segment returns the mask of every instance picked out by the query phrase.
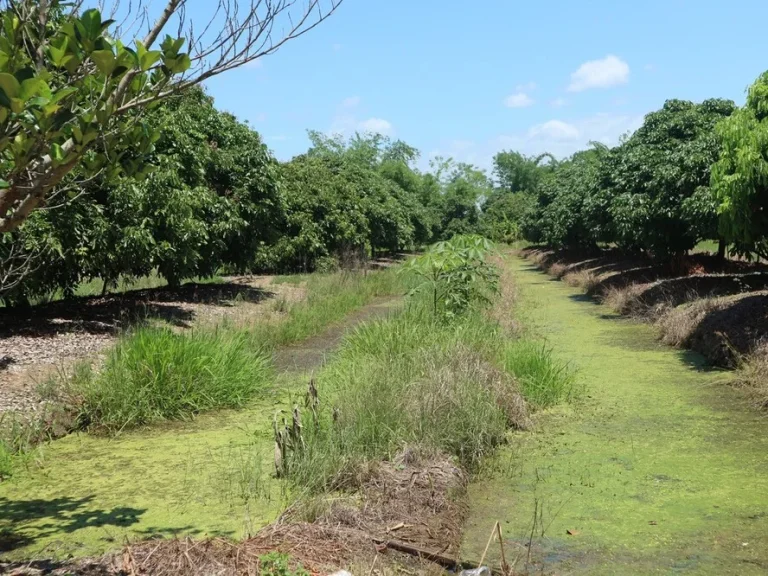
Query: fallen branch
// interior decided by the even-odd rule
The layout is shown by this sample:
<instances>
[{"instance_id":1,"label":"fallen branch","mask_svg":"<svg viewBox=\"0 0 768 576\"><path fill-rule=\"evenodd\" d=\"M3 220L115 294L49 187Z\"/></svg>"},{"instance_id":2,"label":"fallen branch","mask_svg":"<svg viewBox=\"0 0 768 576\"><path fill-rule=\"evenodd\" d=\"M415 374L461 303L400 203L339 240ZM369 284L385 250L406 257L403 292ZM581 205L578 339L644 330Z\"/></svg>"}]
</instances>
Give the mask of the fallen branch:
<instances>
[{"instance_id":1,"label":"fallen branch","mask_svg":"<svg viewBox=\"0 0 768 576\"><path fill-rule=\"evenodd\" d=\"M433 562L447 569L474 569L480 567L479 563L468 561L462 561L452 556L447 556L443 554L429 551L398 540L390 540L378 538L372 538L373 542L381 546ZM495 569L489 569L493 575L504 576L502 571Z\"/></svg>"}]
</instances>

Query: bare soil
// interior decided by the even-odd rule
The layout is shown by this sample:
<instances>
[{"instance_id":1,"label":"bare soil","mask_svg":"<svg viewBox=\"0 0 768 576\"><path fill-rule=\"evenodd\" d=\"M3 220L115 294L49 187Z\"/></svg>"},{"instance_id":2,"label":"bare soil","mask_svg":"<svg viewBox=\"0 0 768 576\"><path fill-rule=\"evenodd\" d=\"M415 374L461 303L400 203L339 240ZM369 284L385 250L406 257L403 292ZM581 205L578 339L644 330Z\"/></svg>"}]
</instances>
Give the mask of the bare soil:
<instances>
[{"instance_id":1,"label":"bare soil","mask_svg":"<svg viewBox=\"0 0 768 576\"><path fill-rule=\"evenodd\" d=\"M134 291L103 297L85 297L55 302L23 309L0 309L0 414L6 411L35 411L45 402L38 391L39 385L58 369L65 369L78 360L96 357L113 343L121 333L135 325L155 320L161 320L181 330L226 319L238 323L248 323L258 316L269 313L278 314L268 306L270 301L279 298L289 302L304 299L304 287L286 283L272 284L272 276L241 276L226 278L223 284L185 284L178 288L167 287Z\"/></svg>"}]
</instances>

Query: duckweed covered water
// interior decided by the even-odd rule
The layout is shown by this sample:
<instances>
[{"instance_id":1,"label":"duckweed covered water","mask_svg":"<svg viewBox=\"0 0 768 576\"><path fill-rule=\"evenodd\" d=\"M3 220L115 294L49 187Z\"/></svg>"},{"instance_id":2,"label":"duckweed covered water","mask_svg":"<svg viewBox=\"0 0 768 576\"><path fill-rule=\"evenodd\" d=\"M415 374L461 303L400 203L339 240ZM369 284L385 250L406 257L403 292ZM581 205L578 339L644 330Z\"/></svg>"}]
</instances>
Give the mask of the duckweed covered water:
<instances>
[{"instance_id":1,"label":"duckweed covered water","mask_svg":"<svg viewBox=\"0 0 768 576\"><path fill-rule=\"evenodd\" d=\"M652 327L610 316L606 308L593 304L562 283L552 280L523 261L513 261L526 322L547 338L559 357L575 365L586 391L580 402L539 415L536 432L515 434L495 463L493 478L473 484L470 489L471 514L465 535L464 556L478 558L497 518L504 530L507 558L517 559L518 571L541 574L768 574L768 439L765 419L745 404L728 384L729 373L703 370L701 357L657 344Z\"/></svg>"},{"instance_id":2,"label":"duckweed covered water","mask_svg":"<svg viewBox=\"0 0 768 576\"><path fill-rule=\"evenodd\" d=\"M202 416L192 423L177 423L160 429L140 430L112 439L81 434L71 435L41 449L38 454L39 462L30 462L27 471L20 471L9 481L0 483L0 541L6 558L78 556L96 554L122 546L127 540L155 536L189 535L243 537L274 519L284 506L286 496L280 484L272 476L272 442L270 424L275 406L265 402L244 412L226 412Z\"/></svg>"},{"instance_id":3,"label":"duckweed covered water","mask_svg":"<svg viewBox=\"0 0 768 576\"><path fill-rule=\"evenodd\" d=\"M292 500L286 485L274 477L274 439L272 423L275 412L302 402L308 371L318 367L340 343L344 333L364 321L391 313L399 302L398 298L372 303L351 313L344 321L329 326L322 334L278 352L276 362L282 373L271 394L242 411L222 411L201 415L192 422L179 422L141 429L112 438L77 433L40 447L25 470L18 470L10 480L0 483L0 557L9 559L95 555L121 547L125 542L156 536L224 536L237 539L248 536L275 519Z\"/></svg>"}]
</instances>

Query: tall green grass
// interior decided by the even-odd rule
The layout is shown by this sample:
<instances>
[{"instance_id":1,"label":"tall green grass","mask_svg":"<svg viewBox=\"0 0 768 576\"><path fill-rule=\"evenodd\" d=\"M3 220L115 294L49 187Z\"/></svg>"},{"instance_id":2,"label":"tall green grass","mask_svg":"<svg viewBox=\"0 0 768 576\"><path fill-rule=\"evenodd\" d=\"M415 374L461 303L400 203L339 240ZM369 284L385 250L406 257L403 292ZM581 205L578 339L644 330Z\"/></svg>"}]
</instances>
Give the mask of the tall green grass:
<instances>
[{"instance_id":1,"label":"tall green grass","mask_svg":"<svg viewBox=\"0 0 768 576\"><path fill-rule=\"evenodd\" d=\"M264 391L272 383L271 352L274 348L312 336L378 296L402 293L401 279L392 271L363 274L343 273L307 278L307 299L290 306L280 322L261 321L244 329L225 324L210 328L201 328L179 333L163 327L140 327L126 334L108 354L103 367L96 369L82 364L68 382L68 393L80 410L80 424L88 429L115 432L164 420L187 419L203 411L220 408L240 408Z\"/></svg>"},{"instance_id":2,"label":"tall green grass","mask_svg":"<svg viewBox=\"0 0 768 576\"><path fill-rule=\"evenodd\" d=\"M514 375L526 400L537 408L546 408L571 399L574 392L574 373L570 367L554 358L552 350L544 343L524 338L507 343L502 352L502 360L505 370Z\"/></svg>"},{"instance_id":3,"label":"tall green grass","mask_svg":"<svg viewBox=\"0 0 768 576\"><path fill-rule=\"evenodd\" d=\"M467 469L473 469L505 439L508 429L526 427L529 422L517 375L512 369L539 369L543 374L536 380L558 389L567 389L566 373L557 369L551 355L541 356L540 366L504 365L511 349L502 329L482 312L474 310L451 323L437 319L423 302L414 302L398 315L363 325L347 337L339 354L316 378L320 393L321 405L317 420L306 413L303 424L303 448L286 455L287 474L299 485L314 491L338 489L353 483L366 462L391 458L409 448L450 453ZM549 396L563 398L561 394L554 392ZM528 370L526 378L536 375ZM531 396L538 403L539 397Z\"/></svg>"},{"instance_id":4,"label":"tall green grass","mask_svg":"<svg viewBox=\"0 0 768 576\"><path fill-rule=\"evenodd\" d=\"M140 426L161 420L186 419L204 410L241 407L267 387L270 380L269 357L252 343L247 333L230 329L193 330L181 335L166 328L140 328L123 338L109 353L102 369L97 371L83 365L70 384L70 392L80 399L82 425L114 432L129 427Z\"/></svg>"}]
</instances>

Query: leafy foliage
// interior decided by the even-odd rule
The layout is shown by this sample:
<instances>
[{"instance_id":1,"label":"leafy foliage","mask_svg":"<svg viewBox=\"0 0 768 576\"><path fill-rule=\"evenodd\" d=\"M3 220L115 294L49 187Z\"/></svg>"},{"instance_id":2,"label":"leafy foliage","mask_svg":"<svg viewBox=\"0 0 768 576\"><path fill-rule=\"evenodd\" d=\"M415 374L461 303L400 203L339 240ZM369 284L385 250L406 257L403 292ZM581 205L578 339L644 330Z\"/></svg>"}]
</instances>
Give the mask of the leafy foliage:
<instances>
[{"instance_id":1,"label":"leafy foliage","mask_svg":"<svg viewBox=\"0 0 768 576\"><path fill-rule=\"evenodd\" d=\"M610 155L603 171L606 177L601 184L607 188L612 198L610 211L614 224L615 240L622 247L643 249L661 258L691 250L700 240L717 238L716 215L714 204L709 198L710 167L717 158L719 150L713 129L717 123L731 114L734 109L733 103L725 100L707 100L700 104L677 100L669 100L662 109L647 116L642 127Z\"/></svg>"},{"instance_id":2,"label":"leafy foliage","mask_svg":"<svg viewBox=\"0 0 768 576\"><path fill-rule=\"evenodd\" d=\"M151 152L158 135L142 118L130 111L140 98L150 100L167 88L175 76L182 74L192 65L189 55L183 51L184 39L167 36L158 49L151 49L138 39L131 48L109 34L115 22L103 19L98 9L90 9L80 14L66 12L65 4L57 0L44 3L22 2L20 6L9 5L0 14L0 171L4 175L0 185L0 233L17 228L75 166L86 178L105 170L110 178L122 173L141 174L144 169L143 157Z\"/></svg>"},{"instance_id":3,"label":"leafy foliage","mask_svg":"<svg viewBox=\"0 0 768 576\"><path fill-rule=\"evenodd\" d=\"M720 159L712 168L712 186L720 214L720 231L730 240L736 243L744 253L755 253L763 257L768 257L768 72L761 75L749 90L746 105L718 126L717 134L721 145Z\"/></svg>"},{"instance_id":4,"label":"leafy foliage","mask_svg":"<svg viewBox=\"0 0 768 576\"><path fill-rule=\"evenodd\" d=\"M720 150L714 127L733 113L734 105L728 100L712 99L699 104L678 100L668 100L661 109L647 115L642 126L613 149L594 142L591 149L579 152L565 161L548 165L546 172L534 173L523 156L503 156L504 163L496 169L502 180L520 187L519 181L535 187L536 208L523 213L521 227L526 238L562 248L592 249L600 243L613 243L627 251L641 251L662 259L673 258L691 249L701 240L718 238L717 202L709 186L711 165L717 160Z\"/></svg>"},{"instance_id":5,"label":"leafy foliage","mask_svg":"<svg viewBox=\"0 0 768 576\"><path fill-rule=\"evenodd\" d=\"M421 278L421 282L411 293L426 293L429 297L434 315L449 319L459 316L467 312L473 305L491 303L490 295L498 290L498 270L485 259L492 248L491 242L480 236L471 235L467 236L456 236L449 241L438 242L425 254L407 262L402 271Z\"/></svg>"},{"instance_id":6,"label":"leafy foliage","mask_svg":"<svg viewBox=\"0 0 768 576\"><path fill-rule=\"evenodd\" d=\"M142 277L155 269L173 285L187 278L213 275L222 265L238 271L252 268L255 252L264 242L274 242L283 208L277 177L278 167L258 134L231 116L214 110L212 99L198 89L194 89L154 110L146 119L160 130L161 137L147 160L153 168L147 177L112 180L103 175L83 184L76 171L68 177L76 185L85 186L85 193L57 209L36 211L15 233L3 235L0 250L6 255L18 245L47 262L30 273L23 283L3 296L8 301L23 301L58 289L70 294L83 279L102 278L106 287L116 283L120 277Z\"/></svg>"}]
</instances>

